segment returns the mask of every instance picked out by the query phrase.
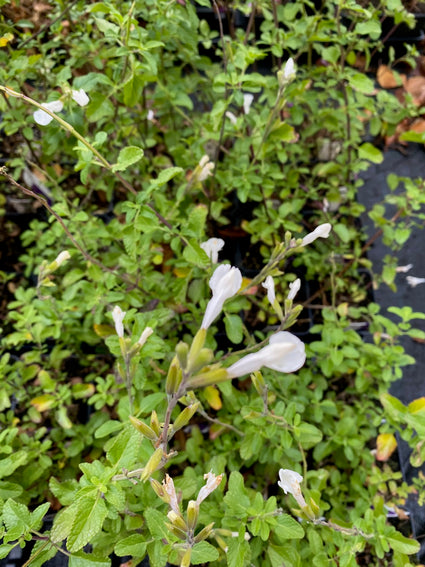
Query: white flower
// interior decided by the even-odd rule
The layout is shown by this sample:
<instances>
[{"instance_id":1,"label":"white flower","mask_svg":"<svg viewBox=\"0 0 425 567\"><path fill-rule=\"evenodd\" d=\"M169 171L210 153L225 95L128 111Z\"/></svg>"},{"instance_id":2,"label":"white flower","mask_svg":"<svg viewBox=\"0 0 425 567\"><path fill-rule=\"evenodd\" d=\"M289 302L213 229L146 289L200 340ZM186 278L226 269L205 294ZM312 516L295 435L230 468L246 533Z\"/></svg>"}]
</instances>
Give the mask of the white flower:
<instances>
[{"instance_id":1,"label":"white flower","mask_svg":"<svg viewBox=\"0 0 425 567\"><path fill-rule=\"evenodd\" d=\"M279 469L279 475L280 481L278 481L278 486L282 488L285 494L292 494L301 508L306 508L306 503L302 494L300 484L303 480L303 477L298 473L294 471L287 469Z\"/></svg>"},{"instance_id":2,"label":"white flower","mask_svg":"<svg viewBox=\"0 0 425 567\"><path fill-rule=\"evenodd\" d=\"M425 283L425 278L420 278L412 276L408 276L406 277L408 285L413 288L420 284Z\"/></svg>"},{"instance_id":3,"label":"white flower","mask_svg":"<svg viewBox=\"0 0 425 567\"><path fill-rule=\"evenodd\" d=\"M230 121L233 125L236 125L237 123L237 118L234 113L233 113L230 111L226 111L225 115Z\"/></svg>"},{"instance_id":4,"label":"white flower","mask_svg":"<svg viewBox=\"0 0 425 567\"><path fill-rule=\"evenodd\" d=\"M396 272L399 273L405 273L409 271L413 266L413 264L409 264L404 266L399 266L396 268Z\"/></svg>"},{"instance_id":5,"label":"white flower","mask_svg":"<svg viewBox=\"0 0 425 567\"><path fill-rule=\"evenodd\" d=\"M119 306L115 306L112 312L112 316L114 321L116 332L119 338L123 338L124 335L123 320L127 312L123 312Z\"/></svg>"},{"instance_id":6,"label":"white flower","mask_svg":"<svg viewBox=\"0 0 425 567\"><path fill-rule=\"evenodd\" d=\"M272 335L269 341L269 345L265 346L260 351L248 355L242 358L227 369L229 377L233 378L242 376L259 370L264 366L273 370L286 373L291 373L296 371L303 366L306 357L305 352L305 346L299 338L288 332L282 331Z\"/></svg>"},{"instance_id":7,"label":"white flower","mask_svg":"<svg viewBox=\"0 0 425 567\"><path fill-rule=\"evenodd\" d=\"M326 238L329 236L332 226L330 223L325 223L318 226L315 230L304 237L302 241L301 246L305 246L311 243L318 238Z\"/></svg>"},{"instance_id":8,"label":"white flower","mask_svg":"<svg viewBox=\"0 0 425 567\"><path fill-rule=\"evenodd\" d=\"M201 243L200 246L206 253L214 265L218 262L218 254L220 250L224 247L225 243L223 239L219 238L211 238L205 242Z\"/></svg>"},{"instance_id":9,"label":"white flower","mask_svg":"<svg viewBox=\"0 0 425 567\"><path fill-rule=\"evenodd\" d=\"M206 329L208 328L221 311L224 303L227 299L235 295L239 290L242 284L242 276L240 270L229 265L222 264L216 268L210 280L209 284L213 294L207 306L202 323L201 328Z\"/></svg>"},{"instance_id":10,"label":"white flower","mask_svg":"<svg viewBox=\"0 0 425 567\"><path fill-rule=\"evenodd\" d=\"M82 107L86 106L89 102L90 100L88 96L85 91L82 88L78 90L72 90L72 97L75 102L77 102L78 105Z\"/></svg>"},{"instance_id":11,"label":"white flower","mask_svg":"<svg viewBox=\"0 0 425 567\"><path fill-rule=\"evenodd\" d=\"M295 78L296 74L294 62L293 58L289 58L286 63L284 69L283 76L285 80L289 82Z\"/></svg>"},{"instance_id":12,"label":"white flower","mask_svg":"<svg viewBox=\"0 0 425 567\"><path fill-rule=\"evenodd\" d=\"M33 114L34 119L37 124L42 125L47 125L54 119L48 114L41 109L37 109ZM42 107L52 112L60 112L63 108L63 104L59 99L54 101L43 104L42 103Z\"/></svg>"},{"instance_id":13,"label":"white flower","mask_svg":"<svg viewBox=\"0 0 425 567\"><path fill-rule=\"evenodd\" d=\"M275 294L275 288L274 281L272 276L267 276L266 280L262 283L262 286L267 289L267 296L270 303L273 306L276 299Z\"/></svg>"},{"instance_id":14,"label":"white flower","mask_svg":"<svg viewBox=\"0 0 425 567\"><path fill-rule=\"evenodd\" d=\"M245 93L243 96L244 101L243 103L244 113L247 114L249 113L250 109L251 106L254 99L254 95L250 93Z\"/></svg>"},{"instance_id":15,"label":"white flower","mask_svg":"<svg viewBox=\"0 0 425 567\"><path fill-rule=\"evenodd\" d=\"M151 109L149 109L147 115L147 120L149 121L153 121L155 116L154 111Z\"/></svg>"},{"instance_id":16,"label":"white flower","mask_svg":"<svg viewBox=\"0 0 425 567\"><path fill-rule=\"evenodd\" d=\"M197 176L199 182L200 181L204 181L208 176L212 175L212 171L214 168L214 163L210 161L210 159L208 155L204 155L201 159L198 166L199 170L199 172Z\"/></svg>"},{"instance_id":17,"label":"white flower","mask_svg":"<svg viewBox=\"0 0 425 567\"><path fill-rule=\"evenodd\" d=\"M289 288L290 290L287 297L288 300L293 300L297 294L300 289L301 285L301 281L298 277L295 281L289 284Z\"/></svg>"},{"instance_id":18,"label":"white flower","mask_svg":"<svg viewBox=\"0 0 425 567\"><path fill-rule=\"evenodd\" d=\"M145 344L147 340L153 332L153 329L150 327L146 327L142 333L138 341L137 340L137 344L141 347Z\"/></svg>"},{"instance_id":19,"label":"white flower","mask_svg":"<svg viewBox=\"0 0 425 567\"><path fill-rule=\"evenodd\" d=\"M223 475L219 475L217 476L211 472L204 475L204 479L207 480L206 484L200 490L196 502L197 505L200 505L202 501L206 499L208 495L212 493L220 484L222 480Z\"/></svg>"},{"instance_id":20,"label":"white flower","mask_svg":"<svg viewBox=\"0 0 425 567\"><path fill-rule=\"evenodd\" d=\"M54 261L56 263L58 267L71 257L68 251L62 251L57 257Z\"/></svg>"}]
</instances>

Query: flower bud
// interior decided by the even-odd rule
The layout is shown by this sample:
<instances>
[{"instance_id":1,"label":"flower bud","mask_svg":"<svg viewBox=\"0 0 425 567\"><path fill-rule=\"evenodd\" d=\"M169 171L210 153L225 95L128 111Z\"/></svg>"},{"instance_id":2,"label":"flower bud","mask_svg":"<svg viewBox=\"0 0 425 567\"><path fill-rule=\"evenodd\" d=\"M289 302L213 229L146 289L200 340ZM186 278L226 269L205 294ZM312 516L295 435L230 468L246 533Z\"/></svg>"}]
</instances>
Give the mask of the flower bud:
<instances>
[{"instance_id":1,"label":"flower bud","mask_svg":"<svg viewBox=\"0 0 425 567\"><path fill-rule=\"evenodd\" d=\"M130 415L129 418L130 421L137 431L139 432L147 438L152 441L156 441L158 438L157 434L147 425L142 421Z\"/></svg>"},{"instance_id":2,"label":"flower bud","mask_svg":"<svg viewBox=\"0 0 425 567\"><path fill-rule=\"evenodd\" d=\"M173 524L165 523L166 526L170 531L172 533L177 537L182 540L186 540L187 538L187 533L179 528Z\"/></svg>"},{"instance_id":3,"label":"flower bud","mask_svg":"<svg viewBox=\"0 0 425 567\"><path fill-rule=\"evenodd\" d=\"M209 284L213 294L207 306L201 326L201 329L207 329L221 312L224 302L238 292L242 284L242 276L240 270L237 268L222 264L215 270L210 280Z\"/></svg>"},{"instance_id":4,"label":"flower bud","mask_svg":"<svg viewBox=\"0 0 425 567\"><path fill-rule=\"evenodd\" d=\"M153 410L151 416L150 425L152 429L158 437L160 435L161 429L157 414L155 410Z\"/></svg>"},{"instance_id":5,"label":"flower bud","mask_svg":"<svg viewBox=\"0 0 425 567\"><path fill-rule=\"evenodd\" d=\"M197 359L200 352L204 345L206 337L206 329L200 328L196 334L193 340L188 354L187 365L187 371L189 372L193 371L193 368L199 366Z\"/></svg>"},{"instance_id":6,"label":"flower bud","mask_svg":"<svg viewBox=\"0 0 425 567\"><path fill-rule=\"evenodd\" d=\"M227 380L231 378L226 368L219 367L217 368L209 367L213 369L209 369L207 368L205 371L190 378L187 383L187 387L190 388L204 387L222 382Z\"/></svg>"},{"instance_id":7,"label":"flower bud","mask_svg":"<svg viewBox=\"0 0 425 567\"><path fill-rule=\"evenodd\" d=\"M150 479L151 486L159 498L161 498L164 502L168 503L169 501L168 494L167 496L163 486L156 479L150 478L149 481Z\"/></svg>"},{"instance_id":8,"label":"flower bud","mask_svg":"<svg viewBox=\"0 0 425 567\"><path fill-rule=\"evenodd\" d=\"M214 523L215 522L212 522L201 530L195 537L194 539L195 543L199 543L199 542L204 540L210 536L213 529Z\"/></svg>"},{"instance_id":9,"label":"flower bud","mask_svg":"<svg viewBox=\"0 0 425 567\"><path fill-rule=\"evenodd\" d=\"M116 332L119 338L123 338L124 335L123 320L127 312L123 312L119 306L115 306L112 312L112 317L114 321Z\"/></svg>"},{"instance_id":10,"label":"flower bud","mask_svg":"<svg viewBox=\"0 0 425 567\"><path fill-rule=\"evenodd\" d=\"M170 510L167 515L167 516L171 523L182 531L187 534L188 528L188 527L183 517L180 512L177 514L174 510Z\"/></svg>"},{"instance_id":11,"label":"flower bud","mask_svg":"<svg viewBox=\"0 0 425 567\"><path fill-rule=\"evenodd\" d=\"M262 397L266 394L267 390L266 383L265 385L264 379L260 371L256 371L252 373L251 374L251 379L256 390L258 394Z\"/></svg>"},{"instance_id":12,"label":"flower bud","mask_svg":"<svg viewBox=\"0 0 425 567\"><path fill-rule=\"evenodd\" d=\"M329 223L325 223L320 225L313 231L307 235L302 239L301 246L306 246L314 241L318 238L328 238L329 235L332 228L332 225Z\"/></svg>"},{"instance_id":13,"label":"flower bud","mask_svg":"<svg viewBox=\"0 0 425 567\"><path fill-rule=\"evenodd\" d=\"M182 371L178 362L177 357L174 357L169 369L166 381L166 385L165 387L167 395L171 395L176 394L178 390L182 380Z\"/></svg>"},{"instance_id":14,"label":"flower bud","mask_svg":"<svg viewBox=\"0 0 425 567\"><path fill-rule=\"evenodd\" d=\"M173 427L173 433L181 429L187 425L200 406L200 402L196 402L188 406L180 413L174 422Z\"/></svg>"},{"instance_id":15,"label":"flower bud","mask_svg":"<svg viewBox=\"0 0 425 567\"><path fill-rule=\"evenodd\" d=\"M186 368L187 364L187 360L188 356L189 348L188 344L182 341L180 341L177 345L175 350L177 358L182 369Z\"/></svg>"},{"instance_id":16,"label":"flower bud","mask_svg":"<svg viewBox=\"0 0 425 567\"><path fill-rule=\"evenodd\" d=\"M188 502L187 511L187 522L189 530L194 531L196 527L198 521L199 513L199 504L193 500L192 500Z\"/></svg>"},{"instance_id":17,"label":"flower bud","mask_svg":"<svg viewBox=\"0 0 425 567\"><path fill-rule=\"evenodd\" d=\"M191 560L192 548L189 547L185 552L182 558L180 563L180 567L190 567L191 563Z\"/></svg>"},{"instance_id":18,"label":"flower bud","mask_svg":"<svg viewBox=\"0 0 425 567\"><path fill-rule=\"evenodd\" d=\"M53 272L71 257L68 251L65 250L60 253L52 263L48 265L46 271L51 272Z\"/></svg>"},{"instance_id":19,"label":"flower bud","mask_svg":"<svg viewBox=\"0 0 425 567\"><path fill-rule=\"evenodd\" d=\"M163 452L162 448L158 448L151 456L148 462L144 468L142 473L139 479L143 482L147 480L159 467L163 458Z\"/></svg>"}]
</instances>

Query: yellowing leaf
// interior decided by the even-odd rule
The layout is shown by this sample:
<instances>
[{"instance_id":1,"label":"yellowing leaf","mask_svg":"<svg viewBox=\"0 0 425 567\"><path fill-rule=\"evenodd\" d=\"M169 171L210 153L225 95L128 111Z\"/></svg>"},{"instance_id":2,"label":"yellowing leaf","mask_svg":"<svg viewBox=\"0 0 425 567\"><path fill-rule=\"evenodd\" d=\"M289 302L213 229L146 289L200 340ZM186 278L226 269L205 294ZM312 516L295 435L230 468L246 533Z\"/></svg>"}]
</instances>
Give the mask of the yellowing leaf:
<instances>
[{"instance_id":1,"label":"yellowing leaf","mask_svg":"<svg viewBox=\"0 0 425 567\"><path fill-rule=\"evenodd\" d=\"M111 335L115 333L115 329L111 325L103 324L95 324L94 323L93 328L96 334L100 337L106 337Z\"/></svg>"},{"instance_id":2,"label":"yellowing leaf","mask_svg":"<svg viewBox=\"0 0 425 567\"><path fill-rule=\"evenodd\" d=\"M393 434L380 434L377 438L377 449L376 456L377 460L382 461L387 461L396 448L397 446L397 442Z\"/></svg>"},{"instance_id":3,"label":"yellowing leaf","mask_svg":"<svg viewBox=\"0 0 425 567\"><path fill-rule=\"evenodd\" d=\"M216 410L220 410L222 406L222 402L220 397L220 393L216 387L214 386L207 386L204 390L204 395L205 393L206 400L212 409Z\"/></svg>"},{"instance_id":4,"label":"yellowing leaf","mask_svg":"<svg viewBox=\"0 0 425 567\"><path fill-rule=\"evenodd\" d=\"M47 394L36 397L30 402L39 412L42 412L48 410L54 405L55 401L55 397L51 395Z\"/></svg>"},{"instance_id":5,"label":"yellowing leaf","mask_svg":"<svg viewBox=\"0 0 425 567\"><path fill-rule=\"evenodd\" d=\"M174 275L179 278L184 278L188 276L191 270L189 269L191 268L175 268L173 271Z\"/></svg>"},{"instance_id":6,"label":"yellowing leaf","mask_svg":"<svg viewBox=\"0 0 425 567\"><path fill-rule=\"evenodd\" d=\"M4 47L5 46L10 42L12 41L14 37L13 34L9 33L7 33L1 37L0 38L0 47Z\"/></svg>"},{"instance_id":7,"label":"yellowing leaf","mask_svg":"<svg viewBox=\"0 0 425 567\"><path fill-rule=\"evenodd\" d=\"M421 398L416 399L413 401L408 405L408 409L409 413L414 414L420 412L425 411L425 397L421 397Z\"/></svg>"}]
</instances>

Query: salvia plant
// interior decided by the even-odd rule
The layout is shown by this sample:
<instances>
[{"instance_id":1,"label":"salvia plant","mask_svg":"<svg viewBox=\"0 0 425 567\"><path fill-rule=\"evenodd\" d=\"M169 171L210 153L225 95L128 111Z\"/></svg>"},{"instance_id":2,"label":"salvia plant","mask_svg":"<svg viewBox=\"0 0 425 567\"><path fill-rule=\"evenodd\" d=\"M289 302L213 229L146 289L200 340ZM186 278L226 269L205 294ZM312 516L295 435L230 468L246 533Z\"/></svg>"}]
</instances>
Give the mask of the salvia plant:
<instances>
[{"instance_id":1,"label":"salvia plant","mask_svg":"<svg viewBox=\"0 0 425 567\"><path fill-rule=\"evenodd\" d=\"M40 566L57 555L67 556L70 567L149 564L153 567L168 565L299 566L411 565L420 546L407 531L401 532L406 500L415 490L423 500L423 479L408 487L393 458L397 433L412 446L412 466L420 466L425 459L422 441L423 398L406 406L387 393L390 385L413 360L400 345L400 337L425 338L412 322L425 316L406 307L383 314L365 284L365 269L373 268L365 253L373 240L381 236L393 251L373 280L393 287L398 268L396 255L422 217L423 181L389 176L389 196L368 212L355 199L362 186L361 172L384 159L378 141L418 111L411 101L377 90L370 72L383 47L382 30L385 21L413 26L413 18L399 0L371 3L336 0L322 2L145 0L92 2L36 3L0 1L0 106L3 147L0 203L4 233L15 237L13 259L0 273L8 309L1 303L2 323L0 370L0 559L22 547L25 565ZM412 48L401 55L391 49L385 53L390 65L413 64L416 53ZM369 242L363 238L357 218L367 212L378 232Z\"/></svg>"}]
</instances>

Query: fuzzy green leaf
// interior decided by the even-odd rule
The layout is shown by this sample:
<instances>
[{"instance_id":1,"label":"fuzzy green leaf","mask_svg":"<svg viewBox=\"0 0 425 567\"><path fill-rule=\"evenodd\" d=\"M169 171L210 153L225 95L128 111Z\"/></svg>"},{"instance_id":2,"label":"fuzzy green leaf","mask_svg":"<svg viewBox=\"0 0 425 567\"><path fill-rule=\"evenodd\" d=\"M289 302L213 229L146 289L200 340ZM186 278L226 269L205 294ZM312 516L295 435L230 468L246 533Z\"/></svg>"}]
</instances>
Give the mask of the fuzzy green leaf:
<instances>
[{"instance_id":1,"label":"fuzzy green leaf","mask_svg":"<svg viewBox=\"0 0 425 567\"><path fill-rule=\"evenodd\" d=\"M128 555L141 558L145 556L146 550L146 538L140 534L134 534L121 540L117 543L114 550L116 554L121 557Z\"/></svg>"},{"instance_id":2,"label":"fuzzy green leaf","mask_svg":"<svg viewBox=\"0 0 425 567\"><path fill-rule=\"evenodd\" d=\"M191 564L196 565L213 561L217 560L219 556L218 550L213 546L206 541L202 541L194 546L192 549L191 560Z\"/></svg>"},{"instance_id":3,"label":"fuzzy green leaf","mask_svg":"<svg viewBox=\"0 0 425 567\"><path fill-rule=\"evenodd\" d=\"M143 157L144 153L142 149L136 146L128 146L121 150L118 156L117 163L112 166L112 171L123 171L133 164L140 160Z\"/></svg>"},{"instance_id":4,"label":"fuzzy green leaf","mask_svg":"<svg viewBox=\"0 0 425 567\"><path fill-rule=\"evenodd\" d=\"M278 525L274 528L274 532L277 538L281 541L287 539L301 539L304 535L304 530L300 524L293 518L286 514L284 514L278 517Z\"/></svg>"},{"instance_id":5,"label":"fuzzy green leaf","mask_svg":"<svg viewBox=\"0 0 425 567\"><path fill-rule=\"evenodd\" d=\"M400 533L396 532L389 536L384 537L393 550L397 551L404 554L409 555L419 552L420 547L419 543L415 540L407 538Z\"/></svg>"}]
</instances>

